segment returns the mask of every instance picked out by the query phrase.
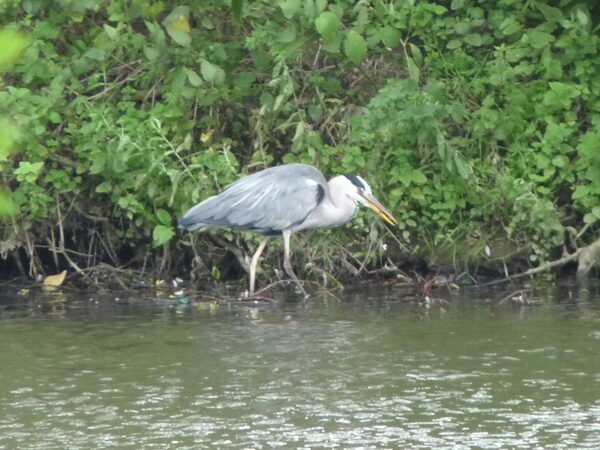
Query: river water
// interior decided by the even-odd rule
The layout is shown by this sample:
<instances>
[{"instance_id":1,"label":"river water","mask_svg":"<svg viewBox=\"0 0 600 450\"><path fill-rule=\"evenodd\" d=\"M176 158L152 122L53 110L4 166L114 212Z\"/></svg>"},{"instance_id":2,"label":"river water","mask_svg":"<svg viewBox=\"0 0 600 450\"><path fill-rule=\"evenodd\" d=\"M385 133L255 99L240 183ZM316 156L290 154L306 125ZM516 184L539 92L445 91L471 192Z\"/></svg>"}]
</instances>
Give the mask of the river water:
<instances>
[{"instance_id":1,"label":"river water","mask_svg":"<svg viewBox=\"0 0 600 450\"><path fill-rule=\"evenodd\" d=\"M0 448L54 449L59 448L424 448L600 448L600 294L596 287L582 293L569 286L538 288L529 293L526 302L500 301L510 290L466 290L451 295L443 289L435 293L446 300L427 305L393 289L348 292L337 298L317 295L305 302L284 299L277 305L259 307L189 304L160 293L41 292L6 289L0 297Z\"/></svg>"}]
</instances>

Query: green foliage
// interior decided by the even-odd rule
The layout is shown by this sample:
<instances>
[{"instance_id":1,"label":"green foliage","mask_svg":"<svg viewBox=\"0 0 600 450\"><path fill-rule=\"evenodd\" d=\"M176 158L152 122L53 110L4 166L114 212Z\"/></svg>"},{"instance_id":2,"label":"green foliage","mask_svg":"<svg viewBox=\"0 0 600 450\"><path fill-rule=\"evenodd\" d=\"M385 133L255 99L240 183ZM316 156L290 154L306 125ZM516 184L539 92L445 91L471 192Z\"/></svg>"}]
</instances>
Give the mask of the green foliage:
<instances>
[{"instance_id":1,"label":"green foliage","mask_svg":"<svg viewBox=\"0 0 600 450\"><path fill-rule=\"evenodd\" d=\"M347 33L345 40L344 45L345 52L349 60L356 64L360 64L364 59L367 53L367 46L366 42L362 36L353 30Z\"/></svg>"},{"instance_id":2,"label":"green foliage","mask_svg":"<svg viewBox=\"0 0 600 450\"><path fill-rule=\"evenodd\" d=\"M9 29L0 29L0 43L2 46L2 51L0 54L0 71L4 71L9 68L20 55L27 46L27 39L19 32Z\"/></svg>"},{"instance_id":3,"label":"green foliage","mask_svg":"<svg viewBox=\"0 0 600 450\"><path fill-rule=\"evenodd\" d=\"M282 162L301 161L316 165L327 174L357 172L364 176L401 221L401 235L414 251L430 251L481 239L507 238L526 251L531 260L547 259L562 248L568 230L588 224L591 237L600 223L599 95L600 41L597 31L600 12L595 2L580 0L553 2L538 0L490 1L461 0L368 2L308 0L206 2L141 0L59 1L50 9L45 2L13 0L0 6L6 28L0 32L0 70L11 68L0 89L0 162L4 171L0 212L18 209L14 226L5 226L2 237L27 230L29 241L45 242L47 226L59 223L75 236L98 221L111 223L98 250L153 243L164 257L175 234L174 217L246 172ZM352 226L335 232L360 244L367 223L360 219Z\"/></svg>"},{"instance_id":4,"label":"green foliage","mask_svg":"<svg viewBox=\"0 0 600 450\"><path fill-rule=\"evenodd\" d=\"M0 30L0 47L2 50L0 53L0 76L18 59L28 43L26 37L14 30L5 28ZM13 150L14 146L19 134L18 130L11 121L4 116L0 114L0 164L7 162L10 154ZM11 216L16 212L16 206L11 195L9 190L4 186L0 186L0 219ZM4 80L0 77L0 83Z\"/></svg>"}]
</instances>

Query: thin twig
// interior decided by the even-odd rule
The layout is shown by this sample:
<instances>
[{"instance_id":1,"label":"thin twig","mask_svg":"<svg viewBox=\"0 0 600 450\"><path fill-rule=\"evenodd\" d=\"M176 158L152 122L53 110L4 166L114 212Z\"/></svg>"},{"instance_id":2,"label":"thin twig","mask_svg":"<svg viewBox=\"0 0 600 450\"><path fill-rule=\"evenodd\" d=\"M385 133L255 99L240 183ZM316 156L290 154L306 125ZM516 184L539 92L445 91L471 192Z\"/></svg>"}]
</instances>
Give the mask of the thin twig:
<instances>
[{"instance_id":1,"label":"thin twig","mask_svg":"<svg viewBox=\"0 0 600 450\"><path fill-rule=\"evenodd\" d=\"M519 289L503 297L497 304L500 305L517 295L522 295L531 290L529 289Z\"/></svg>"},{"instance_id":2,"label":"thin twig","mask_svg":"<svg viewBox=\"0 0 600 450\"><path fill-rule=\"evenodd\" d=\"M248 262L240 249L234 245L226 241L220 237L216 235L211 235L210 238L219 245L225 249L231 252L236 258L240 264L243 269L248 273L250 269Z\"/></svg>"},{"instance_id":3,"label":"thin twig","mask_svg":"<svg viewBox=\"0 0 600 450\"><path fill-rule=\"evenodd\" d=\"M277 285L293 283L294 281L290 279L285 279L287 280L280 280L273 282L259 290L254 293L254 295L260 294L260 293L270 289ZM304 280L297 280L302 284L312 283L312 282Z\"/></svg>"},{"instance_id":4,"label":"thin twig","mask_svg":"<svg viewBox=\"0 0 600 450\"><path fill-rule=\"evenodd\" d=\"M532 268L524 272L509 276L503 279L490 282L479 285L481 286L488 286L502 283L510 281L527 276L531 276L551 269L558 266L563 265L574 260L578 259L581 252L588 247L583 247L570 254L556 260L546 263L534 268Z\"/></svg>"},{"instance_id":5,"label":"thin twig","mask_svg":"<svg viewBox=\"0 0 600 450\"><path fill-rule=\"evenodd\" d=\"M80 275L84 277L87 281L91 282L96 285L98 284L85 274L83 270L72 260L65 249L65 243L62 214L60 208L60 204L58 196L56 197L57 213L59 231L59 249L64 258L65 258L71 267Z\"/></svg>"},{"instance_id":6,"label":"thin twig","mask_svg":"<svg viewBox=\"0 0 600 450\"><path fill-rule=\"evenodd\" d=\"M575 237L576 240L580 239L587 230L592 224L593 223L586 223Z\"/></svg>"},{"instance_id":7,"label":"thin twig","mask_svg":"<svg viewBox=\"0 0 600 450\"><path fill-rule=\"evenodd\" d=\"M88 97L87 98L88 101L102 96L111 91L117 87L119 87L128 82L132 79L138 74L144 70L144 66L140 66L135 69L127 76L121 80L115 82L115 84L107 87L102 91Z\"/></svg>"}]
</instances>

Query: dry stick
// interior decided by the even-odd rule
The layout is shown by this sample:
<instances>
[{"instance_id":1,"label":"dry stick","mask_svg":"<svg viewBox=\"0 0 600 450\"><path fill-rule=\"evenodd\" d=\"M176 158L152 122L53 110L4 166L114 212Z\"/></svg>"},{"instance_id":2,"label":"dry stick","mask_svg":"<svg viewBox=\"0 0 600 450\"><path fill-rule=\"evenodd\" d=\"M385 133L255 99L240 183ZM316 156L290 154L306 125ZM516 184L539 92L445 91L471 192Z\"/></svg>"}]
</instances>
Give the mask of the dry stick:
<instances>
[{"instance_id":1,"label":"dry stick","mask_svg":"<svg viewBox=\"0 0 600 450\"><path fill-rule=\"evenodd\" d=\"M266 286L260 289L254 293L255 296L272 288L278 285L285 284L289 284L293 282L293 280L287 279L285 280L280 280L273 282ZM341 300L338 297L333 294L331 290L325 290L325 293L337 299L337 300ZM316 283L305 280L298 280L303 284L316 284Z\"/></svg>"},{"instance_id":2,"label":"dry stick","mask_svg":"<svg viewBox=\"0 0 600 450\"><path fill-rule=\"evenodd\" d=\"M293 280L289 280L285 279L287 280L280 280L273 282L262 288L253 293L254 296L271 289L273 287L277 285L284 284L288 284ZM300 280L301 283L305 282L303 281L305 280Z\"/></svg>"},{"instance_id":3,"label":"dry stick","mask_svg":"<svg viewBox=\"0 0 600 450\"><path fill-rule=\"evenodd\" d=\"M516 295L522 295L531 290L529 289L520 289L513 292L512 292L501 299L497 304L499 305L503 304L503 303Z\"/></svg>"},{"instance_id":4,"label":"dry stick","mask_svg":"<svg viewBox=\"0 0 600 450\"><path fill-rule=\"evenodd\" d=\"M163 255L161 259L160 268L158 273L158 277L159 277L164 273L169 271L164 269L166 268L168 264L170 267L169 254L170 254L169 249L170 245L167 243L161 247L163 247Z\"/></svg>"},{"instance_id":5,"label":"dry stick","mask_svg":"<svg viewBox=\"0 0 600 450\"><path fill-rule=\"evenodd\" d=\"M50 246L50 250L52 254L55 266L55 268L58 272L59 268L59 264L58 255L56 251L56 241L54 233L54 229L50 229L50 237L46 239Z\"/></svg>"},{"instance_id":6,"label":"dry stick","mask_svg":"<svg viewBox=\"0 0 600 450\"><path fill-rule=\"evenodd\" d=\"M104 237L98 232L98 236L102 245L105 249L107 253L110 257L112 261L114 266L118 266L122 264L121 263L117 254L111 241L110 230L110 224L108 223L103 227Z\"/></svg>"},{"instance_id":7,"label":"dry stick","mask_svg":"<svg viewBox=\"0 0 600 450\"><path fill-rule=\"evenodd\" d=\"M368 247L365 258L363 260L361 263L359 268L358 271L359 275L364 270L369 259L372 251L372 243L370 240Z\"/></svg>"},{"instance_id":8,"label":"dry stick","mask_svg":"<svg viewBox=\"0 0 600 450\"><path fill-rule=\"evenodd\" d=\"M575 237L575 241L576 240L580 239L587 230L592 224L593 223L586 223Z\"/></svg>"},{"instance_id":9,"label":"dry stick","mask_svg":"<svg viewBox=\"0 0 600 450\"><path fill-rule=\"evenodd\" d=\"M321 50L321 45L319 45L317 49L317 51L315 57L313 61L312 69L314 70L316 67Z\"/></svg>"},{"instance_id":10,"label":"dry stick","mask_svg":"<svg viewBox=\"0 0 600 450\"><path fill-rule=\"evenodd\" d=\"M30 238L29 232L25 232L26 243L27 245L27 250L29 254L30 263L29 272L30 276L35 277L37 274L37 268L35 264L35 247Z\"/></svg>"},{"instance_id":11,"label":"dry stick","mask_svg":"<svg viewBox=\"0 0 600 450\"><path fill-rule=\"evenodd\" d=\"M107 93L111 91L116 87L120 87L121 86L129 81L145 69L141 66L132 71L130 74L121 80L117 81L114 85L107 87L102 91L88 97L87 99L88 101L102 96Z\"/></svg>"},{"instance_id":12,"label":"dry stick","mask_svg":"<svg viewBox=\"0 0 600 450\"><path fill-rule=\"evenodd\" d=\"M537 274L548 270L558 266L563 265L574 260L578 258L582 251L588 247L582 247L571 254L563 257L557 260L551 261L540 266L533 268L521 273L509 276L503 279L490 282L479 285L481 286L486 286L498 284L520 278Z\"/></svg>"},{"instance_id":13,"label":"dry stick","mask_svg":"<svg viewBox=\"0 0 600 450\"><path fill-rule=\"evenodd\" d=\"M94 254L92 250L93 250L95 237L96 232L95 231L91 234L88 249L86 266L89 267L92 265L92 259Z\"/></svg>"},{"instance_id":14,"label":"dry stick","mask_svg":"<svg viewBox=\"0 0 600 450\"><path fill-rule=\"evenodd\" d=\"M62 250L60 246L54 246L51 244L46 245L42 244L37 244L36 247L37 248L47 249L52 252L57 252L61 254L64 252L62 251L84 258L89 258L91 255L87 253L83 253L78 251L65 248L63 249ZM49 241L48 237L46 240Z\"/></svg>"},{"instance_id":15,"label":"dry stick","mask_svg":"<svg viewBox=\"0 0 600 450\"><path fill-rule=\"evenodd\" d=\"M237 247L228 242L216 235L210 235L210 239L214 240L218 245L231 252L237 259L243 269L249 274L249 266L241 250Z\"/></svg>"},{"instance_id":16,"label":"dry stick","mask_svg":"<svg viewBox=\"0 0 600 450\"><path fill-rule=\"evenodd\" d=\"M114 249L110 243L110 236L108 236L109 232L110 222L107 217L98 216L89 214L83 211L80 206L76 202L72 202L71 206L83 217L92 221L101 223L106 234L108 241L108 245L104 240L101 234L96 230L93 232L97 235L98 239L102 245L115 266L118 266L120 263ZM90 266L89 261L87 266ZM94 259L94 264L96 262ZM93 235L92 238L93 241Z\"/></svg>"},{"instance_id":17,"label":"dry stick","mask_svg":"<svg viewBox=\"0 0 600 450\"><path fill-rule=\"evenodd\" d=\"M391 229L386 225L386 229L387 231L392 237L400 247L403 250L408 253L410 253L408 248L402 243Z\"/></svg>"},{"instance_id":18,"label":"dry stick","mask_svg":"<svg viewBox=\"0 0 600 450\"><path fill-rule=\"evenodd\" d=\"M64 231L62 222L63 220L62 215L60 209L60 205L59 200L57 195L56 201L57 205L57 212L59 231L59 246L60 251L63 256L67 261L72 268L80 275L84 277L87 281L91 282L97 286L98 284L94 280L87 276L83 270L69 257L67 252L64 246L65 241L64 236Z\"/></svg>"},{"instance_id":19,"label":"dry stick","mask_svg":"<svg viewBox=\"0 0 600 450\"><path fill-rule=\"evenodd\" d=\"M124 274L128 274L127 271L120 268L111 266L105 263L100 263L95 266L89 267L81 270L84 272L95 272L103 270L110 273L121 287L124 290L128 291L133 290L125 284L119 277L116 273L121 272ZM95 286L100 286L98 282L94 282Z\"/></svg>"},{"instance_id":20,"label":"dry stick","mask_svg":"<svg viewBox=\"0 0 600 450\"><path fill-rule=\"evenodd\" d=\"M85 218L95 222L102 222L109 223L109 219L106 217L98 216L87 213L81 208L81 206L74 202L72 202L71 206L82 216Z\"/></svg>"},{"instance_id":21,"label":"dry stick","mask_svg":"<svg viewBox=\"0 0 600 450\"><path fill-rule=\"evenodd\" d=\"M116 278L117 283L120 285L123 290L127 291L131 290L120 278L117 274L116 271L114 271L110 273L115 280Z\"/></svg>"}]
</instances>

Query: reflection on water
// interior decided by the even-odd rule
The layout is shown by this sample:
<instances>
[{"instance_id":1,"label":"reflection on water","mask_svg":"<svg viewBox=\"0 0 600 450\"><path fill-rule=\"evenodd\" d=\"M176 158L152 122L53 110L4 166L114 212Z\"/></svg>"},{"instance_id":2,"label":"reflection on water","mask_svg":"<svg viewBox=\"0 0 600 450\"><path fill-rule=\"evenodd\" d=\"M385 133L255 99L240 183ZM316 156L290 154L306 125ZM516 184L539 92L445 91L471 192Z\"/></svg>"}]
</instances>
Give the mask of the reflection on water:
<instances>
[{"instance_id":1,"label":"reflection on water","mask_svg":"<svg viewBox=\"0 0 600 450\"><path fill-rule=\"evenodd\" d=\"M239 448L314 447L415 448L599 447L600 438L600 296L593 290L583 299L567 287L535 292L536 307L496 302L507 293L499 291L470 291L446 298L449 302L426 308L408 300L393 290L349 294L339 301L326 297L262 308L233 307L201 308L150 295L115 299L115 295L92 293L43 294L17 298L9 289L0 300L0 448Z\"/></svg>"}]
</instances>

